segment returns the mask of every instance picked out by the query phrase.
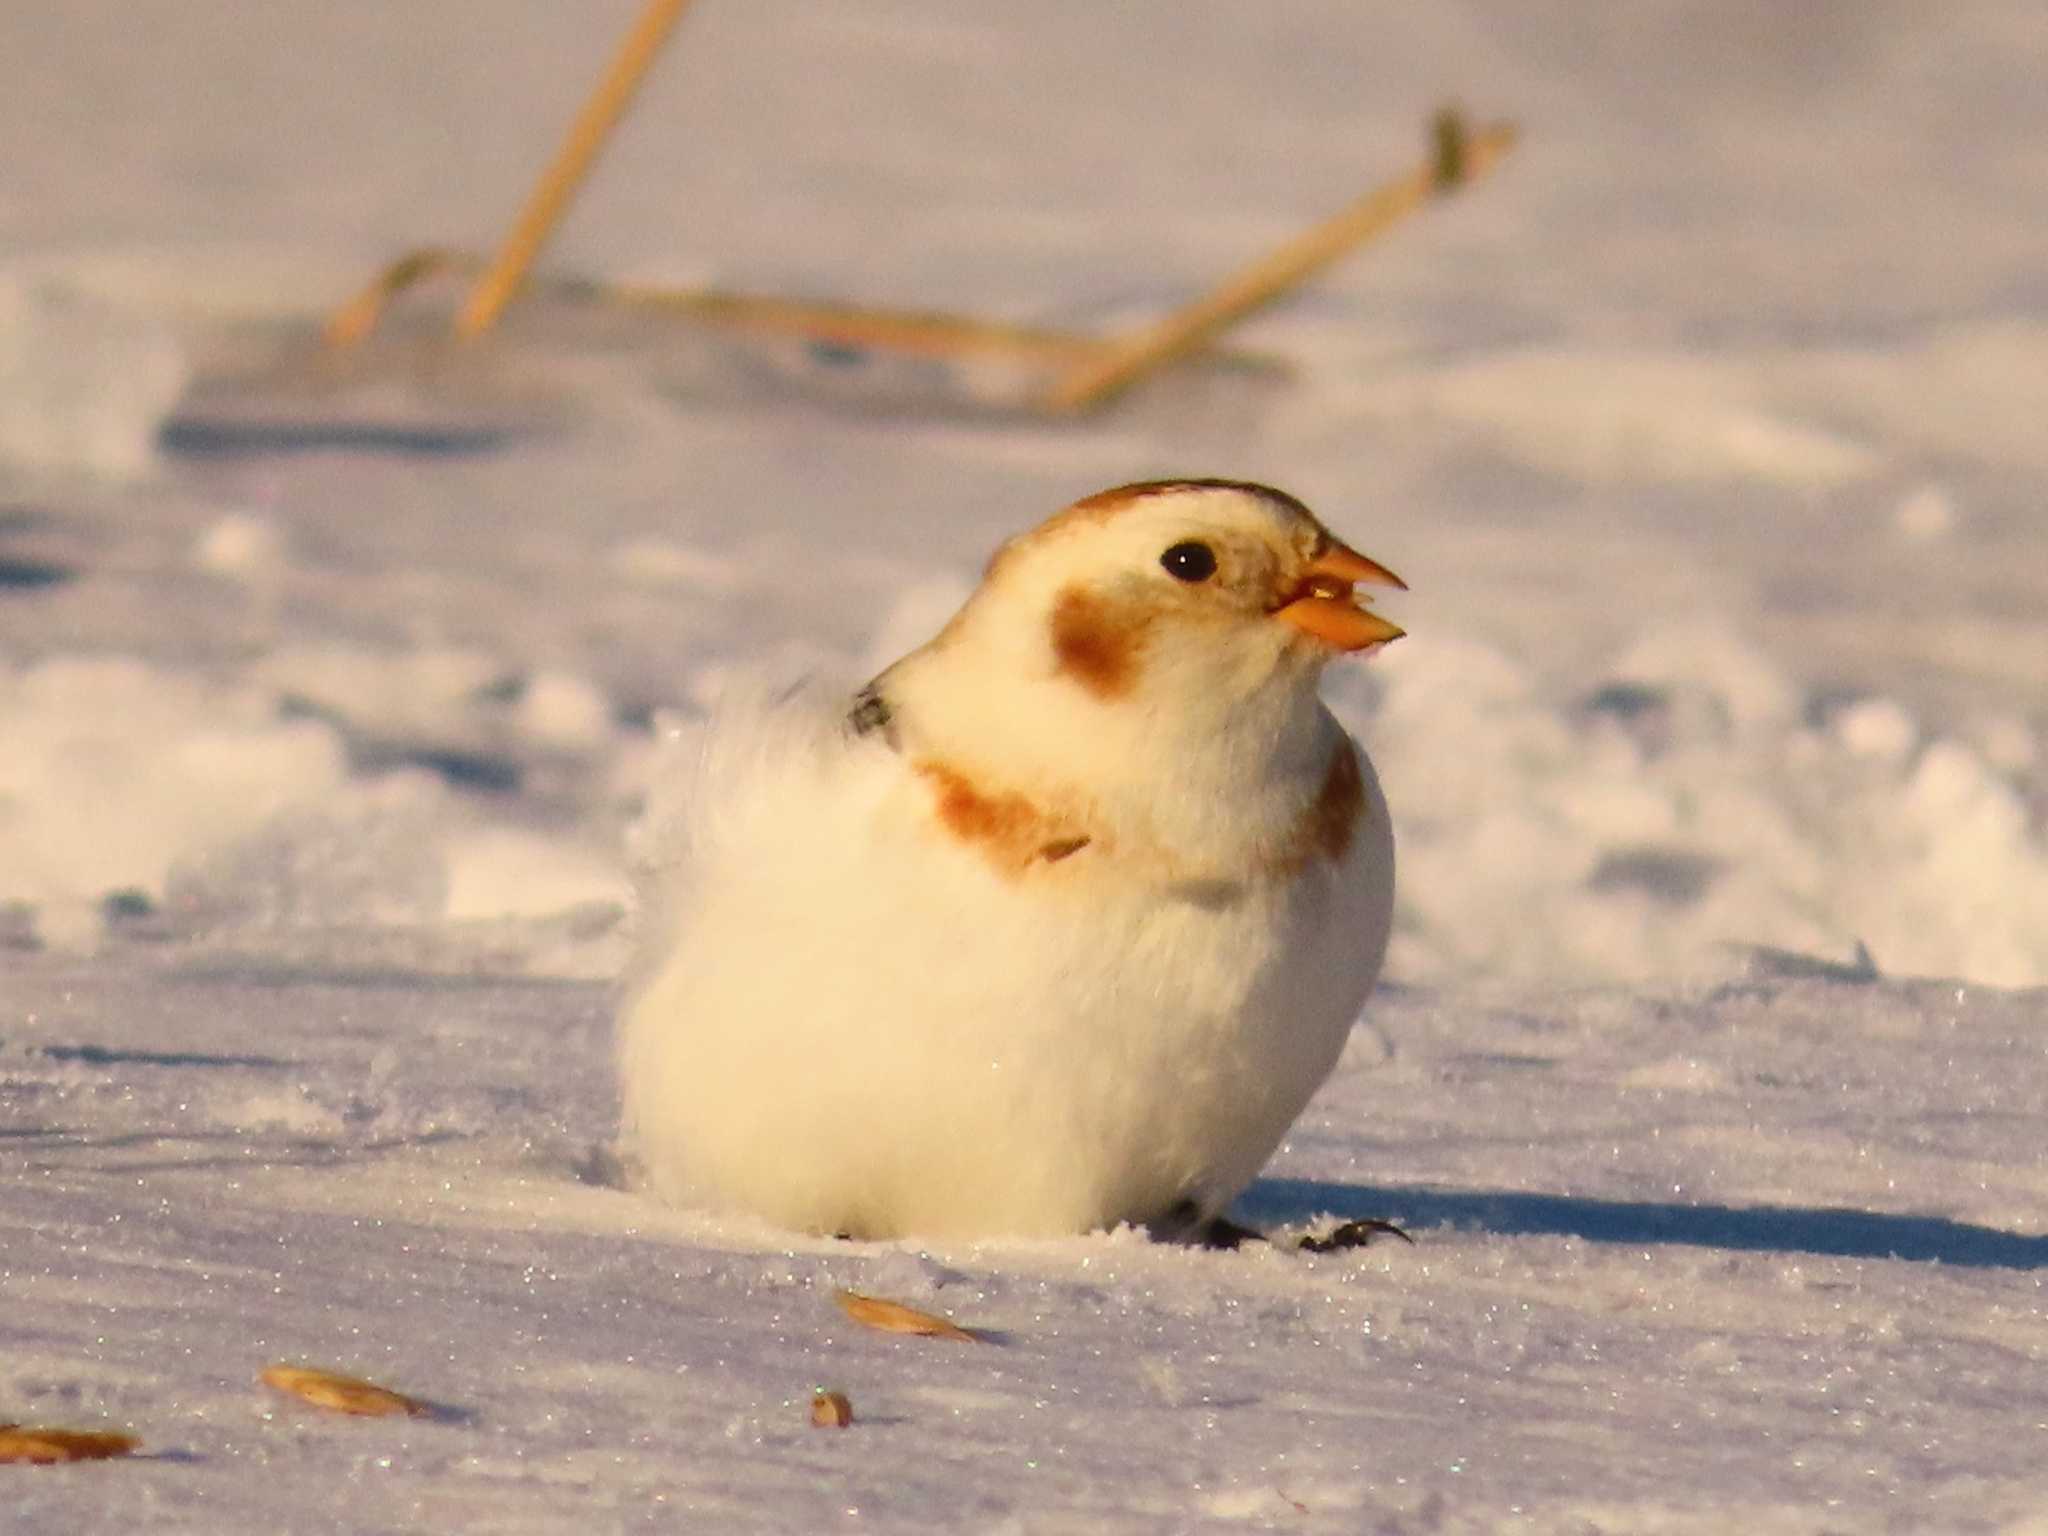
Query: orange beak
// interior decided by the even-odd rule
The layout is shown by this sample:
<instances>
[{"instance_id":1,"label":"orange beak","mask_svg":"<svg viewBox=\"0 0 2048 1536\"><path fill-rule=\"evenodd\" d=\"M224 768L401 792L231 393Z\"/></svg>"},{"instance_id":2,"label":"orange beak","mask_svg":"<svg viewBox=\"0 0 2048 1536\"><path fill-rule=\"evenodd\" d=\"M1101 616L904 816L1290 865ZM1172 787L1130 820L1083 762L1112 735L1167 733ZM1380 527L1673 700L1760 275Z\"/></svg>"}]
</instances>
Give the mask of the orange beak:
<instances>
[{"instance_id":1,"label":"orange beak","mask_svg":"<svg viewBox=\"0 0 2048 1536\"><path fill-rule=\"evenodd\" d=\"M1355 652L1388 643L1406 633L1400 627L1365 608L1352 589L1356 583L1389 586L1406 591L1406 583L1387 568L1335 541L1308 565L1293 595L1272 616L1338 651Z\"/></svg>"}]
</instances>

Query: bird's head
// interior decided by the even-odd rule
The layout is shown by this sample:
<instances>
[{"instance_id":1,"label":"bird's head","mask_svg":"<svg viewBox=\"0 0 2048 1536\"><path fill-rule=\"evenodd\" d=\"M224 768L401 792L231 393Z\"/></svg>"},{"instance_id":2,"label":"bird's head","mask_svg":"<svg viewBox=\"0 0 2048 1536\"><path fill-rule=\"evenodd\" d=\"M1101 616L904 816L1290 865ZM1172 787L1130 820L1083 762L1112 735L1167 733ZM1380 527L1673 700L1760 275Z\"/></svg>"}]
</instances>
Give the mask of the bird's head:
<instances>
[{"instance_id":1,"label":"bird's head","mask_svg":"<svg viewBox=\"0 0 2048 1536\"><path fill-rule=\"evenodd\" d=\"M1282 492L1245 481L1183 480L1133 484L1091 495L1000 547L980 586L939 638L884 676L889 689L920 692L947 716L1022 715L1019 724L1068 735L1174 737L1281 730L1281 718L1315 708L1315 682L1324 664L1341 653L1370 651L1402 635L1402 629L1366 608L1354 588L1361 583L1401 587L1398 577L1337 539L1301 502Z\"/></svg>"},{"instance_id":2,"label":"bird's head","mask_svg":"<svg viewBox=\"0 0 2048 1536\"><path fill-rule=\"evenodd\" d=\"M1100 700L1139 699L1190 687L1208 695L1261 687L1278 674L1313 674L1334 655L1373 649L1403 634L1400 628L1364 607L1354 589L1358 583L1404 586L1390 571L1338 541L1300 501L1280 491L1242 481L1191 480L1133 484L1090 496L1001 547L959 622L963 628L984 629L1058 680Z\"/></svg>"}]
</instances>

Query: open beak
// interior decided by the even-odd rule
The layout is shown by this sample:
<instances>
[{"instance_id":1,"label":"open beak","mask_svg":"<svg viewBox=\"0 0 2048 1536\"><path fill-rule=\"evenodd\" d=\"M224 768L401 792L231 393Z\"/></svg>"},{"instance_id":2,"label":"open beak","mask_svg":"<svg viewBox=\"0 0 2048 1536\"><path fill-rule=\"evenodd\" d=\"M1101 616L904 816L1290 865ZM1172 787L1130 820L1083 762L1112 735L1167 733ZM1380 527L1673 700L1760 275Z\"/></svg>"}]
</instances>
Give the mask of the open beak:
<instances>
[{"instance_id":1,"label":"open beak","mask_svg":"<svg viewBox=\"0 0 2048 1536\"><path fill-rule=\"evenodd\" d=\"M1388 643L1406 633L1399 626L1365 608L1353 589L1357 582L1406 590L1406 584L1386 567L1335 541L1307 566L1296 589L1272 616L1337 650L1353 652Z\"/></svg>"}]
</instances>

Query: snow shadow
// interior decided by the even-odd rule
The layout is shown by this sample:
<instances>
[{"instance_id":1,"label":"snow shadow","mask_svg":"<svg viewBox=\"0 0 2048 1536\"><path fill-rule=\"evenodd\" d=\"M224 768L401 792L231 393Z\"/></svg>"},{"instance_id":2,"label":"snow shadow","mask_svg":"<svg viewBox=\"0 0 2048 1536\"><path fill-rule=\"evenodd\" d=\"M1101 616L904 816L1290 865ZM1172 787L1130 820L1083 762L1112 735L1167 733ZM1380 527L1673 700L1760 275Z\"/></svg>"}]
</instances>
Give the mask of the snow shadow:
<instances>
[{"instance_id":1,"label":"snow shadow","mask_svg":"<svg viewBox=\"0 0 2048 1536\"><path fill-rule=\"evenodd\" d=\"M1300 1223L1322 1214L1346 1219L1388 1218L1415 1232L1437 1225L1509 1236L1574 1236L1593 1242L1633 1245L1677 1244L1742 1251L1798 1253L1837 1257L1935 1262L1957 1266L2048 1270L2048 1236L2022 1234L1943 1218L1824 1207L1737 1206L1608 1200L1495 1190L1459 1191L1293 1179L1263 1179L1243 1196L1239 1207L1248 1218L1266 1224Z\"/></svg>"},{"instance_id":2,"label":"snow shadow","mask_svg":"<svg viewBox=\"0 0 2048 1536\"><path fill-rule=\"evenodd\" d=\"M154 1051L133 1049L118 1049L89 1044L30 1047L31 1052L52 1060L90 1065L133 1065L163 1067L225 1068L282 1071L296 1068L304 1064L290 1059L265 1055Z\"/></svg>"},{"instance_id":3,"label":"snow shadow","mask_svg":"<svg viewBox=\"0 0 2048 1536\"><path fill-rule=\"evenodd\" d=\"M351 762L358 772L375 773L397 768L416 767L437 775L453 787L493 795L517 794L524 782L524 769L517 760L507 755L455 747L397 745L387 743L362 746L351 751Z\"/></svg>"},{"instance_id":4,"label":"snow shadow","mask_svg":"<svg viewBox=\"0 0 2048 1536\"><path fill-rule=\"evenodd\" d=\"M74 568L52 562L32 559L19 559L0 556L0 591L32 591L62 584L76 578L77 572Z\"/></svg>"},{"instance_id":5,"label":"snow shadow","mask_svg":"<svg viewBox=\"0 0 2048 1536\"><path fill-rule=\"evenodd\" d=\"M327 1169L393 1155L408 1154L475 1139L476 1133L447 1129L358 1140L300 1137L272 1141L260 1132L238 1128L185 1132L146 1130L106 1136L88 1127L53 1126L26 1131L19 1139L28 1147L27 1172L42 1174L87 1172L121 1177L249 1169L254 1154L264 1168ZM123 1158L108 1155L144 1149L155 1155Z\"/></svg>"},{"instance_id":6,"label":"snow shadow","mask_svg":"<svg viewBox=\"0 0 2048 1536\"><path fill-rule=\"evenodd\" d=\"M501 451L517 434L497 427L464 427L352 421L237 421L174 416L159 429L157 446L166 454L183 458L209 460L317 453L349 453L432 459L474 456Z\"/></svg>"}]
</instances>

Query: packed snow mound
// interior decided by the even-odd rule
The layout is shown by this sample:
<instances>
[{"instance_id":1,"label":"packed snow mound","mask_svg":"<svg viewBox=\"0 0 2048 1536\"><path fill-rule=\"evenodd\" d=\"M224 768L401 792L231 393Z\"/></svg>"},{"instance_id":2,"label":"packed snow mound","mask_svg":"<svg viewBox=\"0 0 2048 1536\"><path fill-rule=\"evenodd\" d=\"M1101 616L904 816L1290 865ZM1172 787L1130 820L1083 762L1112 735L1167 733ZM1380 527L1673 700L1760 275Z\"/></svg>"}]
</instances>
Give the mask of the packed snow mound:
<instances>
[{"instance_id":1,"label":"packed snow mound","mask_svg":"<svg viewBox=\"0 0 2048 1536\"><path fill-rule=\"evenodd\" d=\"M1806 420L1774 402L1748 362L1673 350L1606 351L1555 347L1498 353L1351 386L1359 414L1400 422L1431 418L1450 424L1535 467L1592 484L1758 481L1794 487L1824 488L1871 472L1877 457L1851 438Z\"/></svg>"},{"instance_id":2,"label":"packed snow mound","mask_svg":"<svg viewBox=\"0 0 2048 1536\"><path fill-rule=\"evenodd\" d=\"M2012 716L1970 738L1930 732L1895 699L1817 694L1744 639L1713 627L1661 627L1623 650L1579 692L1560 696L1515 658L1478 640L1421 631L1364 668L1333 667L1327 690L1379 764L1397 829L1400 904L1388 975L1401 982L1510 980L1570 984L1729 975L1755 946L1850 958L1864 945L1882 971L2017 986L2048 983L2048 843L2032 800L2042 752L2027 722ZM626 856L614 831L621 802L647 806L638 854L658 857L690 783L700 715L665 716L659 746L588 676L545 669L508 692L502 664L477 651L427 651L394 658L340 649L273 653L239 682L215 682L132 659L57 657L0 677L0 902L43 943L95 942L118 894L163 906L182 930L384 927L534 918L626 900ZM531 778L559 762L599 787L553 817L505 820L473 783L486 767ZM888 641L830 663L843 674L888 655L958 599L956 582L912 585L878 627ZM761 668L708 660L679 685L700 702ZM792 677L825 665L810 654L781 668Z\"/></svg>"},{"instance_id":3,"label":"packed snow mound","mask_svg":"<svg viewBox=\"0 0 2048 1536\"><path fill-rule=\"evenodd\" d=\"M148 916L182 933L285 928L390 927L534 917L625 899L619 866L594 833L551 833L494 819L463 799L444 777L389 750L365 756L342 720L308 712L302 700L259 681L217 682L134 658L54 657L0 678L0 909L13 909L9 929L59 947L91 947L111 922ZM539 740L558 740L569 727L590 729L588 686L550 675L518 716Z\"/></svg>"},{"instance_id":4,"label":"packed snow mound","mask_svg":"<svg viewBox=\"0 0 2048 1536\"><path fill-rule=\"evenodd\" d=\"M338 734L318 721L279 719L271 698L255 689L216 685L136 659L59 656L18 671L0 671L0 904L35 908L37 929L46 941L91 940L104 898L121 891L159 899L173 864L248 837L284 810L336 794L347 777L346 754Z\"/></svg>"},{"instance_id":5,"label":"packed snow mound","mask_svg":"<svg viewBox=\"0 0 2048 1536\"><path fill-rule=\"evenodd\" d=\"M1339 678L1334 685L1379 764L1397 826L1402 904L1389 973L1412 981L1501 976L1567 982L1697 976L1726 971L1750 945L1850 957L1861 942L1885 971L2027 987L2048 980L2048 846L2018 777L2038 752L2027 726L2009 719L1981 743L1929 735L1899 703L1880 697L1835 699L1803 693L1775 661L1724 629L1677 627L1650 632L1577 697L1551 697L1516 660L1476 642L1419 633L1375 663L1377 691Z\"/></svg>"},{"instance_id":6,"label":"packed snow mound","mask_svg":"<svg viewBox=\"0 0 2048 1536\"><path fill-rule=\"evenodd\" d=\"M39 472L82 472L114 479L133 479L155 466L158 430L187 385L188 366L181 347L169 327L154 313L74 289L49 278L0 270L0 466Z\"/></svg>"}]
</instances>

